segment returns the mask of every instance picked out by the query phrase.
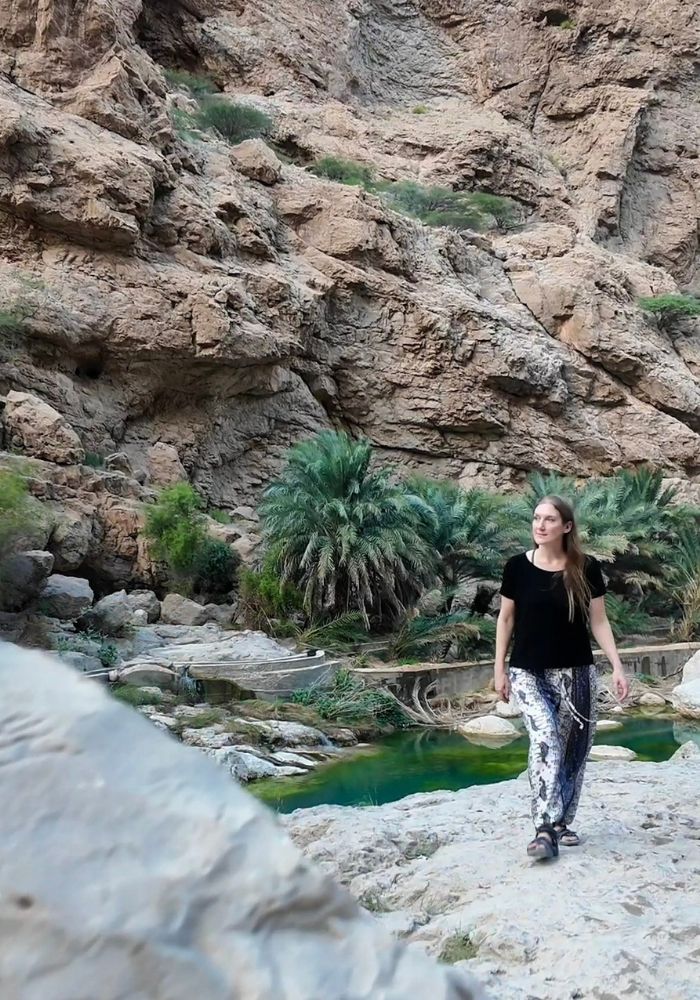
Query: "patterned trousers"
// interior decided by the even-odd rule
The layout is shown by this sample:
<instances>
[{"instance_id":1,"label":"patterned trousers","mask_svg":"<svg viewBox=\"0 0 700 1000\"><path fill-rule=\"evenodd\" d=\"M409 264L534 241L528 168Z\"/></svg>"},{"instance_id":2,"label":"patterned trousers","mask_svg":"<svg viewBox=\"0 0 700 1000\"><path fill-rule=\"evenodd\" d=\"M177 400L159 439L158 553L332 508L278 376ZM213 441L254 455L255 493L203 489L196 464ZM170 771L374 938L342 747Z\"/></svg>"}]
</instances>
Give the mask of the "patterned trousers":
<instances>
[{"instance_id":1,"label":"patterned trousers","mask_svg":"<svg viewBox=\"0 0 700 1000\"><path fill-rule=\"evenodd\" d=\"M596 694L597 676L595 667L591 665L566 669L546 669L541 675L510 667L509 674L512 690L522 711L529 738L528 772L532 796L532 813L536 828L543 824L571 823L574 819L580 796L586 762L595 732Z\"/></svg>"}]
</instances>

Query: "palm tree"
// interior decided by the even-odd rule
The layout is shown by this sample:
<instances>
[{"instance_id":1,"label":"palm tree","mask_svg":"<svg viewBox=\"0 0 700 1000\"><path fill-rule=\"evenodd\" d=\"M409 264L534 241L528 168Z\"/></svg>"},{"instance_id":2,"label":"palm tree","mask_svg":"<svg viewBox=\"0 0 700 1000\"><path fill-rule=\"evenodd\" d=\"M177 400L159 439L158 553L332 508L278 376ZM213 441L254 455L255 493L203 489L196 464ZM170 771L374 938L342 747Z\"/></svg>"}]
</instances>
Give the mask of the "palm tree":
<instances>
[{"instance_id":1,"label":"palm tree","mask_svg":"<svg viewBox=\"0 0 700 1000\"><path fill-rule=\"evenodd\" d=\"M678 530L670 559L665 569L666 590L680 609L681 617L675 629L676 637L682 641L689 641L697 637L700 627L700 539L696 528L685 525Z\"/></svg>"},{"instance_id":2,"label":"palm tree","mask_svg":"<svg viewBox=\"0 0 700 1000\"><path fill-rule=\"evenodd\" d=\"M327 431L293 447L281 477L267 489L261 508L265 535L280 575L303 590L305 607L310 614L326 618L356 609L368 620L370 614L383 620L397 618L434 576L436 554L420 530L420 519L426 516L423 500L390 481L390 469L370 469L372 449L368 440L353 440L345 433Z\"/></svg>"}]
</instances>

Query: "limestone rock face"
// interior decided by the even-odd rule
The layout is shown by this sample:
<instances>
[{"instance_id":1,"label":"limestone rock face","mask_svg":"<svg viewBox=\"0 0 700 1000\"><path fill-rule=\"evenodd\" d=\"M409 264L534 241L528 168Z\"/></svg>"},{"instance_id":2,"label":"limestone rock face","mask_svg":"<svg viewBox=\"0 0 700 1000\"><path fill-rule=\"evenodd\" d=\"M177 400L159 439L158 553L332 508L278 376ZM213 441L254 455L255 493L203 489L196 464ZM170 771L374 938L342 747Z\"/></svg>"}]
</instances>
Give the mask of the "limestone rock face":
<instances>
[{"instance_id":1,"label":"limestone rock face","mask_svg":"<svg viewBox=\"0 0 700 1000\"><path fill-rule=\"evenodd\" d=\"M64 17L61 6L0 0L0 304L14 332L0 343L0 395L28 394L59 415L88 452L120 461L69 476L80 457L75 440L45 435L40 446L6 422L5 446L48 459L40 477L60 523L50 546L59 572L84 572L114 586L158 586L157 573L139 536L142 503L163 485L188 478L214 507L254 505L291 444L326 427L347 427L372 439L380 459L470 485L516 490L528 472L545 468L586 476L650 461L696 498L700 430L700 326L697 318L660 323L639 310L640 297L699 288L697 224L698 99L694 63L700 19L656 1L640 11L628 0L555 7L519 0L498 6L448 0L358 5L329 0L322 14L295 0L230 5L220 0L188 0L173 19L166 5L90 0ZM430 227L391 210L378 194L316 177L306 168L325 156L355 160L386 181L407 180L511 198L518 225L512 229L494 219L487 233ZM231 147L209 132L192 139L180 121L196 109L193 96L167 81L162 70L186 67L209 76L227 99L243 99L271 116L275 151L255 138ZM248 558L260 537L245 533L233 545Z\"/></svg>"},{"instance_id":2,"label":"limestone rock face","mask_svg":"<svg viewBox=\"0 0 700 1000\"><path fill-rule=\"evenodd\" d=\"M45 402L30 393L10 391L7 396L4 414L5 427L11 443L33 457L44 459L65 465L81 462L85 456L79 437L61 414Z\"/></svg>"},{"instance_id":3,"label":"limestone rock face","mask_svg":"<svg viewBox=\"0 0 700 1000\"><path fill-rule=\"evenodd\" d=\"M23 609L37 597L54 566L54 557L47 551L23 551L1 561L0 580L0 609L10 611L18 611Z\"/></svg>"},{"instance_id":4,"label":"limestone rock face","mask_svg":"<svg viewBox=\"0 0 700 1000\"><path fill-rule=\"evenodd\" d=\"M184 748L133 711L118 704L96 685L46 657L5 644L0 647L0 728L3 732L0 830L5 848L0 866L0 893L6 901L0 971L5 994L17 999L76 996L76 990L113 1000L129 996L168 996L169 1000L253 1000L258 997L400 1000L413 995L445 1000L479 1000L484 996L468 974L439 964L395 941L319 868L307 862L282 832L270 812L234 784L228 774L199 752ZM41 833L51 827L51 850Z\"/></svg>"},{"instance_id":5,"label":"limestone rock face","mask_svg":"<svg viewBox=\"0 0 700 1000\"><path fill-rule=\"evenodd\" d=\"M696 678L676 686L671 693L671 700L674 707L681 715L689 718L700 719L700 678Z\"/></svg>"}]
</instances>

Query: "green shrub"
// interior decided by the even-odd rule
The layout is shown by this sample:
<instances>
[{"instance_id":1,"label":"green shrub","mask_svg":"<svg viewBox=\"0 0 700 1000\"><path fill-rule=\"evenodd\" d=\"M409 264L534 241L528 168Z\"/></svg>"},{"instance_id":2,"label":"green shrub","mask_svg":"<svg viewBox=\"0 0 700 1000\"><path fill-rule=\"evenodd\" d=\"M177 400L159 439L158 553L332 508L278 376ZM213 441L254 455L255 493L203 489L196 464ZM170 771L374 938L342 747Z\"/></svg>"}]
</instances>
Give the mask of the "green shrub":
<instances>
[{"instance_id":1,"label":"green shrub","mask_svg":"<svg viewBox=\"0 0 700 1000\"><path fill-rule=\"evenodd\" d=\"M154 555L167 564L176 577L185 579L194 575L198 555L206 536L202 512L203 502L190 484L183 482L163 489L155 503L146 509L145 535L152 543Z\"/></svg>"},{"instance_id":2,"label":"green shrub","mask_svg":"<svg viewBox=\"0 0 700 1000\"><path fill-rule=\"evenodd\" d=\"M612 593L607 593L605 600L607 615L615 638L619 640L630 635L645 634L653 628L653 620L642 608Z\"/></svg>"},{"instance_id":3,"label":"green shrub","mask_svg":"<svg viewBox=\"0 0 700 1000\"><path fill-rule=\"evenodd\" d=\"M503 228L511 227L516 221L515 205L508 199L480 192L458 192L438 186L424 186L413 181L402 181L394 183L378 185L377 189L390 207L420 220L428 226L448 226L459 230L463 229L482 230L488 228L491 217Z\"/></svg>"},{"instance_id":4,"label":"green shrub","mask_svg":"<svg viewBox=\"0 0 700 1000\"><path fill-rule=\"evenodd\" d=\"M193 729L206 728L221 723L223 719L223 713L217 709L205 709L196 715L187 717L183 719L184 728L195 728Z\"/></svg>"},{"instance_id":5,"label":"green shrub","mask_svg":"<svg viewBox=\"0 0 700 1000\"><path fill-rule=\"evenodd\" d=\"M107 669L116 665L119 660L119 648L103 634L92 628L72 636L60 636L56 643L56 651L61 652L77 652L92 656L96 656Z\"/></svg>"},{"instance_id":6,"label":"green shrub","mask_svg":"<svg viewBox=\"0 0 700 1000\"><path fill-rule=\"evenodd\" d=\"M362 679L354 677L349 670L339 670L328 688L315 687L291 694L290 701L313 707L321 717L330 721L351 725L374 723L393 726L395 728L404 728L410 725L410 719L403 711L398 703L385 691L380 688L369 687Z\"/></svg>"},{"instance_id":7,"label":"green shrub","mask_svg":"<svg viewBox=\"0 0 700 1000\"><path fill-rule=\"evenodd\" d=\"M559 28L570 30L575 28L575 23L572 19L568 18L558 24Z\"/></svg>"},{"instance_id":8,"label":"green shrub","mask_svg":"<svg viewBox=\"0 0 700 1000\"><path fill-rule=\"evenodd\" d=\"M195 74L187 71L174 69L166 69L163 71L166 79L174 88L189 91L194 97L199 97L217 92L218 88L208 75L202 74Z\"/></svg>"},{"instance_id":9,"label":"green shrub","mask_svg":"<svg viewBox=\"0 0 700 1000\"><path fill-rule=\"evenodd\" d=\"M232 523L232 519L230 515L227 511L220 509L213 509L208 512L210 518L221 524L227 525Z\"/></svg>"},{"instance_id":10,"label":"green shrub","mask_svg":"<svg viewBox=\"0 0 700 1000\"><path fill-rule=\"evenodd\" d=\"M182 138L188 140L195 140L198 138L197 133L198 126L194 117L191 113L176 107L170 107L169 113L175 132Z\"/></svg>"},{"instance_id":11,"label":"green shrub","mask_svg":"<svg viewBox=\"0 0 700 1000\"><path fill-rule=\"evenodd\" d=\"M90 452L89 451L85 453L84 465L93 468L104 468L104 457L96 453Z\"/></svg>"},{"instance_id":12,"label":"green shrub","mask_svg":"<svg viewBox=\"0 0 700 1000\"><path fill-rule=\"evenodd\" d=\"M372 184L372 170L368 166L352 161L330 156L324 156L309 169L314 175L345 184L362 186L368 189Z\"/></svg>"},{"instance_id":13,"label":"green shrub","mask_svg":"<svg viewBox=\"0 0 700 1000\"><path fill-rule=\"evenodd\" d=\"M196 124L203 129L214 129L232 145L248 139L264 136L271 132L273 124L269 116L253 107L234 103L224 97L210 96L202 99L198 110L194 117Z\"/></svg>"},{"instance_id":14,"label":"green shrub","mask_svg":"<svg viewBox=\"0 0 700 1000\"><path fill-rule=\"evenodd\" d=\"M663 321L671 321L679 318L700 316L700 298L691 295L667 293L659 296L639 298L638 303L641 309L658 317Z\"/></svg>"},{"instance_id":15,"label":"green shrub","mask_svg":"<svg viewBox=\"0 0 700 1000\"><path fill-rule=\"evenodd\" d=\"M219 595L228 594L235 587L237 572L240 562L240 556L228 544L223 541L207 537L199 545L193 563L193 570L195 578L195 588L199 591L203 591Z\"/></svg>"},{"instance_id":16,"label":"green shrub","mask_svg":"<svg viewBox=\"0 0 700 1000\"><path fill-rule=\"evenodd\" d=\"M289 582L282 581L274 568L273 560L268 557L262 569L258 571L242 566L239 573L239 591L243 618L247 627L255 629L264 629L270 626L270 621L280 619L284 621L303 608L303 595Z\"/></svg>"},{"instance_id":17,"label":"green shrub","mask_svg":"<svg viewBox=\"0 0 700 1000\"><path fill-rule=\"evenodd\" d=\"M495 621L465 612L454 612L449 614L430 616L419 615L407 618L389 644L388 653L391 658L399 660L443 660L452 646L456 643L460 658L464 659L480 651L485 653L491 649L495 640Z\"/></svg>"},{"instance_id":18,"label":"green shrub","mask_svg":"<svg viewBox=\"0 0 700 1000\"><path fill-rule=\"evenodd\" d=\"M6 555L12 548L17 539L31 526L31 506L26 481L21 476L14 472L0 470L0 557Z\"/></svg>"},{"instance_id":19,"label":"green shrub","mask_svg":"<svg viewBox=\"0 0 700 1000\"><path fill-rule=\"evenodd\" d=\"M146 705L155 705L161 702L161 697L154 694L141 691L138 687L127 685L118 685L111 688L111 694L118 700L128 705L135 707Z\"/></svg>"},{"instance_id":20,"label":"green shrub","mask_svg":"<svg viewBox=\"0 0 700 1000\"><path fill-rule=\"evenodd\" d=\"M477 955L478 949L471 940L468 934L460 934L458 933L450 936L445 942L438 958L439 961L448 964L454 964L457 962L472 959Z\"/></svg>"},{"instance_id":21,"label":"green shrub","mask_svg":"<svg viewBox=\"0 0 700 1000\"><path fill-rule=\"evenodd\" d=\"M428 112L428 108L426 106L419 104L412 109L412 113L419 115L425 114Z\"/></svg>"}]
</instances>

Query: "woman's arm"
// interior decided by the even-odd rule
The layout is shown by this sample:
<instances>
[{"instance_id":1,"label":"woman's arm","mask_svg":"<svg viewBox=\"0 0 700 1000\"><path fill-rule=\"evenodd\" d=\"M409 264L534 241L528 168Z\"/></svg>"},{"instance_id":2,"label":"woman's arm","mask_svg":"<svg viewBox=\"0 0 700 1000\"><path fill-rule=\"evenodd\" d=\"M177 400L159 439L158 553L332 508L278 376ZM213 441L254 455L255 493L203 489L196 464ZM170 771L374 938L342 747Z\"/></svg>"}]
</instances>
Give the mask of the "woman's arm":
<instances>
[{"instance_id":1,"label":"woman's arm","mask_svg":"<svg viewBox=\"0 0 700 1000\"><path fill-rule=\"evenodd\" d=\"M502 596L500 609L497 621L495 662L494 671L494 677L495 689L502 699L507 702L510 694L510 687L505 662L513 630L515 604L513 600Z\"/></svg>"},{"instance_id":2,"label":"woman's arm","mask_svg":"<svg viewBox=\"0 0 700 1000\"><path fill-rule=\"evenodd\" d=\"M613 667L613 684L620 700L624 700L629 692L629 684L622 665L605 608L605 598L601 596L590 600L590 620L591 630L595 640Z\"/></svg>"}]
</instances>

